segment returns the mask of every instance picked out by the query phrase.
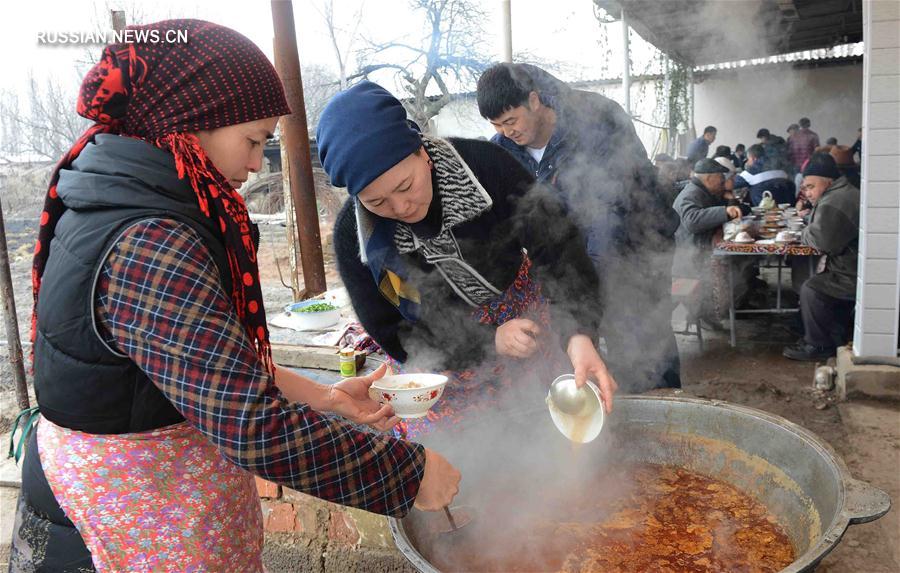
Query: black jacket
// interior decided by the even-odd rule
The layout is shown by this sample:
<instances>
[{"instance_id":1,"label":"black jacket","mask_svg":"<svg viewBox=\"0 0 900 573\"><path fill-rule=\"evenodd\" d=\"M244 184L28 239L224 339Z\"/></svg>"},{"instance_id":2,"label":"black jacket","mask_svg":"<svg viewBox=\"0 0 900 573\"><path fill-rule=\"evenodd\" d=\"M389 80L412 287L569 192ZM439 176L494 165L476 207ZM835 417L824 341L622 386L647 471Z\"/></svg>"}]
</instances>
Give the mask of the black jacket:
<instances>
[{"instance_id":1,"label":"black jacket","mask_svg":"<svg viewBox=\"0 0 900 573\"><path fill-rule=\"evenodd\" d=\"M597 278L578 229L566 215L555 194L540 186L518 162L502 149L488 142L452 138L450 142L492 199L494 205L475 219L453 227L463 258L499 290L505 290L512 282L522 262L521 248L525 248L533 262L532 275L540 281L544 294L551 303L551 318L554 327L564 340L575 333L595 334L601 311L596 302ZM349 294L355 311L365 329L388 354L401 361L426 361L430 368L460 369L476 365L494 354L494 326L479 324L472 316L472 308L462 301L434 268L416 252L400 256L414 272L411 281L421 294L420 319L414 323L404 319L396 308L379 291L370 271L360 260L353 200L344 205L335 222L334 240L339 272ZM434 217L438 201L434 201L426 220Z\"/></svg>"},{"instance_id":2,"label":"black jacket","mask_svg":"<svg viewBox=\"0 0 900 573\"><path fill-rule=\"evenodd\" d=\"M37 308L37 332L35 344L35 391L42 415L59 426L96 434L114 434L147 431L182 421L182 417L162 393L127 356L108 346L97 329L94 319L94 295L99 272L109 250L127 227L143 219L164 218L181 221L195 229L208 247L221 271L225 287L230 290L227 258L216 228L200 211L193 191L187 181L178 178L172 155L145 142L132 138L101 134L96 137L96 142L87 145L69 169L61 170L57 190L67 209L57 224L42 282Z\"/></svg>"}]
</instances>

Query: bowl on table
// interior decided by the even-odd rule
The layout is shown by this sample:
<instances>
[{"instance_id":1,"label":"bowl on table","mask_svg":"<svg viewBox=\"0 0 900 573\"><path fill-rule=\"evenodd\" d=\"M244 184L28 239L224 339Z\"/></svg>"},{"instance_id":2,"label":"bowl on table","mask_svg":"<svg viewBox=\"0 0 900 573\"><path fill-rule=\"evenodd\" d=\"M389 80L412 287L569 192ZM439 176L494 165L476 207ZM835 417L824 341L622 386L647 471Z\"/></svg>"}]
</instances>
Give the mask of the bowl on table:
<instances>
[{"instance_id":1,"label":"bowl on table","mask_svg":"<svg viewBox=\"0 0 900 573\"><path fill-rule=\"evenodd\" d=\"M378 402L391 404L396 415L401 418L419 418L424 417L432 406L440 399L448 380L447 376L436 374L414 373L411 374L387 375L375 381L369 389L369 394L372 399Z\"/></svg>"},{"instance_id":2,"label":"bowl on table","mask_svg":"<svg viewBox=\"0 0 900 573\"><path fill-rule=\"evenodd\" d=\"M733 240L733 242L737 243L746 244L754 242L754 238L746 231L742 231L737 234Z\"/></svg>"},{"instance_id":3,"label":"bowl on table","mask_svg":"<svg viewBox=\"0 0 900 573\"><path fill-rule=\"evenodd\" d=\"M790 231L781 231L776 234L775 241L779 243L783 243L787 244L797 242L798 238L796 234Z\"/></svg>"},{"instance_id":4,"label":"bowl on table","mask_svg":"<svg viewBox=\"0 0 900 573\"><path fill-rule=\"evenodd\" d=\"M338 323L340 319L340 309L332 304L319 300L308 300L286 305L285 310L290 316L293 327L298 330L322 330L332 326Z\"/></svg>"}]
</instances>

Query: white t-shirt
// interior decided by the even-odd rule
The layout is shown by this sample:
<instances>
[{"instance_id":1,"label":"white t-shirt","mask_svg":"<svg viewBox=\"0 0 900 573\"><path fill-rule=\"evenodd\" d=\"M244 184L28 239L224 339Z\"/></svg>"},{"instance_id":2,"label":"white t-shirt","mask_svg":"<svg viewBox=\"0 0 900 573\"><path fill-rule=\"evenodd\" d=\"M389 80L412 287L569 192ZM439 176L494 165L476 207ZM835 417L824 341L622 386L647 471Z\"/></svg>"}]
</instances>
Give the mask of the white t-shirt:
<instances>
[{"instance_id":1,"label":"white t-shirt","mask_svg":"<svg viewBox=\"0 0 900 573\"><path fill-rule=\"evenodd\" d=\"M526 147L527 152L534 158L537 163L540 163L545 151L547 146L543 146L545 147L539 148Z\"/></svg>"}]
</instances>

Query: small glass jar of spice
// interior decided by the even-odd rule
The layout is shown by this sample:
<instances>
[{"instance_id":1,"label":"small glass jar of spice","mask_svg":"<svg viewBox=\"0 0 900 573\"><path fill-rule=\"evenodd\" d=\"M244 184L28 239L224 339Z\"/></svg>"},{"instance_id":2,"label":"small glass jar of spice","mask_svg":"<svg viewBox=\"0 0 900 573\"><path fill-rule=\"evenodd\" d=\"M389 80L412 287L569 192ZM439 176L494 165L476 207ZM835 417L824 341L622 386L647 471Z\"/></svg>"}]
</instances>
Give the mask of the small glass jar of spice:
<instances>
[{"instance_id":1,"label":"small glass jar of spice","mask_svg":"<svg viewBox=\"0 0 900 573\"><path fill-rule=\"evenodd\" d=\"M351 347L344 347L339 351L340 363L340 373L342 377L353 377L357 375L355 350Z\"/></svg>"}]
</instances>

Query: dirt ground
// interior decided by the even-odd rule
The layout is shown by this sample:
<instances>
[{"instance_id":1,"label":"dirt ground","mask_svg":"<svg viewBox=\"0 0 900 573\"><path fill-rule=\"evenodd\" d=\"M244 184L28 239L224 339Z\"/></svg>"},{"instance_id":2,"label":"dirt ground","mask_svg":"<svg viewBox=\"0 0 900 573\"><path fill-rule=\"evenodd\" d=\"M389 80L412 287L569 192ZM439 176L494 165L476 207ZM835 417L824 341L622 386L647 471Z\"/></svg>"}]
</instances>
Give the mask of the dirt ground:
<instances>
[{"instance_id":1,"label":"dirt ground","mask_svg":"<svg viewBox=\"0 0 900 573\"><path fill-rule=\"evenodd\" d=\"M814 432L832 445L844 459L854 477L867 481L891 494L896 504L900 502L900 402L851 402L837 405L812 390L813 365L789 361L781 356L781 347L794 339L789 332L790 318L755 318L738 320L738 348L728 346L727 333L705 332L705 349L700 353L695 337L679 335L685 393L742 404L777 414ZM869 524L851 526L838 548L820 565L819 571L827 573L900 572L900 512L895 508L885 518ZM33 212L16 211L6 216L7 236L12 262L16 301L22 338L28 340L31 306L30 273L31 253L37 221ZM271 313L291 301L291 291L282 284L282 277L287 281L289 265L283 226L263 226L260 257L267 311ZM11 373L7 361L0 362L0 431L6 436L16 411ZM327 227L323 232L330 287L338 284L329 245ZM5 336L0 355L6 355ZM676 319L676 328L684 325Z\"/></svg>"}]
</instances>

